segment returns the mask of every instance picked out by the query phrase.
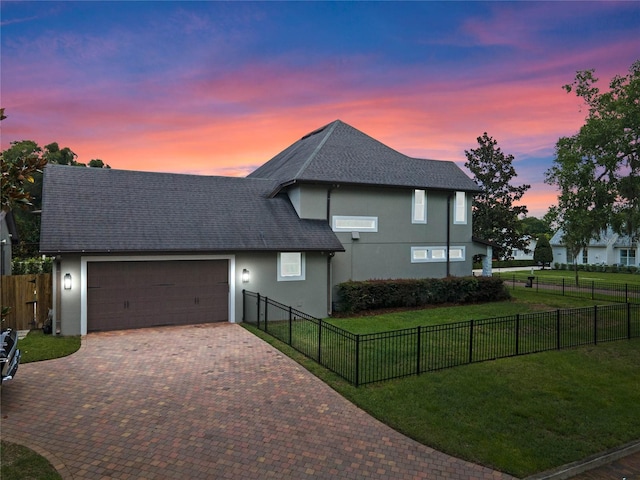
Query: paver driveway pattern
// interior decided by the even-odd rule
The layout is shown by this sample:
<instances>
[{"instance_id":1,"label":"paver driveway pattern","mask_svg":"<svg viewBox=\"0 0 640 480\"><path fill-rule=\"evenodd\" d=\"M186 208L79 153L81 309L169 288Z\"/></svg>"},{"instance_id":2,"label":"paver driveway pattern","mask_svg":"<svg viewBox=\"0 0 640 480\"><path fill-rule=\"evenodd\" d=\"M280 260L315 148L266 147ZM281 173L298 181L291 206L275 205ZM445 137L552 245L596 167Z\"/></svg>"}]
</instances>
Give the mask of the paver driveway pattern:
<instances>
[{"instance_id":1,"label":"paver driveway pattern","mask_svg":"<svg viewBox=\"0 0 640 480\"><path fill-rule=\"evenodd\" d=\"M171 327L89 334L76 354L61 359L22 365L16 378L2 390L2 437L45 453L66 479L170 479L354 478L405 479L506 479L510 476L442 454L399 434L354 406L302 367L238 325L226 324L185 327Z\"/></svg>"}]
</instances>

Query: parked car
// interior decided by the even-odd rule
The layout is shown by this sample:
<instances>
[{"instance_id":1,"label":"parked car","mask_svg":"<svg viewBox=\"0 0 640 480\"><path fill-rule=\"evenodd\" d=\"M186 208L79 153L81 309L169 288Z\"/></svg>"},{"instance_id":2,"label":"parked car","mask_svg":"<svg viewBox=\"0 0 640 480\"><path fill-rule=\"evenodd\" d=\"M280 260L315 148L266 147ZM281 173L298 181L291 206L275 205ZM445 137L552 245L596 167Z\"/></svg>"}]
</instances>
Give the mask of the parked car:
<instances>
[{"instance_id":1,"label":"parked car","mask_svg":"<svg viewBox=\"0 0 640 480\"><path fill-rule=\"evenodd\" d=\"M0 385L4 384L4 382L14 378L20 362L21 354L18 348L18 332L11 329L5 329L0 334L0 370L1 374L0 379Z\"/></svg>"}]
</instances>

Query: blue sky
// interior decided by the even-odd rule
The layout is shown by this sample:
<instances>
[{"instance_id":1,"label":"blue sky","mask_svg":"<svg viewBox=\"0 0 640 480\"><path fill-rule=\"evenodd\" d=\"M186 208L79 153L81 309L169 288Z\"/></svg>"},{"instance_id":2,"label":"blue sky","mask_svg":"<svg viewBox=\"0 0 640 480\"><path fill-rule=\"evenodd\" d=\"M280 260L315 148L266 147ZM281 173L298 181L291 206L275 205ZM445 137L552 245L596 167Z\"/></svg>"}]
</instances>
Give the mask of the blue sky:
<instances>
[{"instance_id":1,"label":"blue sky","mask_svg":"<svg viewBox=\"0 0 640 480\"><path fill-rule=\"evenodd\" d=\"M514 154L518 182L534 185L523 200L532 215L541 216L555 200L554 188L543 184L544 171L550 166L557 138L575 133L584 121L585 111L578 98L560 88L573 80L576 70L595 69L604 89L614 74L626 74L631 64L640 58L640 2L231 2L13 2L1 0L1 101L8 117L2 124L2 150L15 140L32 139L42 145L55 141L72 149L83 163L98 157L114 168L221 175L245 175L305 134L338 118L407 155L465 163L464 151L477 146L476 138L486 131L506 153Z\"/></svg>"}]
</instances>

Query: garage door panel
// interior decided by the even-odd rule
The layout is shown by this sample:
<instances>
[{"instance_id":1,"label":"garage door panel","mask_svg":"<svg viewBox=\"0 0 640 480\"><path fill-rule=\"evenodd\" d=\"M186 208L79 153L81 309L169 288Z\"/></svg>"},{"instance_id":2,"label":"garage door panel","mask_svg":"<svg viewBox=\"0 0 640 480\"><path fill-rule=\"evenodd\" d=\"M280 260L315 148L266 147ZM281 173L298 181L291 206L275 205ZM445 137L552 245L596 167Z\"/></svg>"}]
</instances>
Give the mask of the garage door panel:
<instances>
[{"instance_id":1,"label":"garage door panel","mask_svg":"<svg viewBox=\"0 0 640 480\"><path fill-rule=\"evenodd\" d=\"M228 321L229 288L228 283L228 260L213 260L193 261L169 261L89 262L87 266L88 275L87 303L88 331L134 328L157 325L188 324Z\"/></svg>"}]
</instances>

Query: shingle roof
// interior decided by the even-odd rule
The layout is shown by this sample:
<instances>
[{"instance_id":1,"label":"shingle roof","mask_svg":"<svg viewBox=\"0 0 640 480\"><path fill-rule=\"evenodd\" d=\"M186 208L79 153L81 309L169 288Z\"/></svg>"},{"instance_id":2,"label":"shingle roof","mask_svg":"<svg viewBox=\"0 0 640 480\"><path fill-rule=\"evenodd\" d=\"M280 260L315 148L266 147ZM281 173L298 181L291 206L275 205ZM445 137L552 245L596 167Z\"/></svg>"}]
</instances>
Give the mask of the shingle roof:
<instances>
[{"instance_id":1,"label":"shingle roof","mask_svg":"<svg viewBox=\"0 0 640 480\"><path fill-rule=\"evenodd\" d=\"M281 186L296 182L340 183L464 191L477 192L482 190L453 162L413 158L396 151L340 120L336 120L328 125L308 134L250 174L248 178L262 178L274 180Z\"/></svg>"},{"instance_id":2,"label":"shingle roof","mask_svg":"<svg viewBox=\"0 0 640 480\"><path fill-rule=\"evenodd\" d=\"M286 196L267 197L276 185L270 180L157 173L50 165L45 168L40 248L43 253L70 252L224 252L257 250L270 251L343 251L343 247L325 220L300 220Z\"/></svg>"}]
</instances>

